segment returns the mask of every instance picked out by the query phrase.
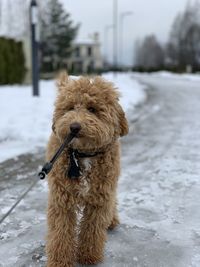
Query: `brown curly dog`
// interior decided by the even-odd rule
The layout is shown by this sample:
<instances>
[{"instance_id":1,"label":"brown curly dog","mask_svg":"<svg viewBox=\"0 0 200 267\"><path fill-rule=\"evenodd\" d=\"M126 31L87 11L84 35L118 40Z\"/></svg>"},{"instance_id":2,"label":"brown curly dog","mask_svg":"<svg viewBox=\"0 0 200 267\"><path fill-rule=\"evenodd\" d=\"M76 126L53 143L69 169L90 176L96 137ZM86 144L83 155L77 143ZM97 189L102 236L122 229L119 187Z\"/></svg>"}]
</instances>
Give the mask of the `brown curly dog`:
<instances>
[{"instance_id":1,"label":"brown curly dog","mask_svg":"<svg viewBox=\"0 0 200 267\"><path fill-rule=\"evenodd\" d=\"M47 160L51 158L62 143L67 134L71 132L77 133L75 137L57 161L48 177L49 190L48 209L48 232L46 249L48 260L47 267L70 267L74 266L76 261L82 264L95 264L103 260L104 249L107 233L107 229L112 229L119 224L116 203L116 195L117 183L120 172L120 148L119 137L128 134L128 125L123 110L118 102L119 94L112 84L100 77L91 78L81 77L77 80L70 79L66 74L62 74L58 83L58 91L53 118L53 130L48 144L47 153Z\"/></svg>"}]
</instances>

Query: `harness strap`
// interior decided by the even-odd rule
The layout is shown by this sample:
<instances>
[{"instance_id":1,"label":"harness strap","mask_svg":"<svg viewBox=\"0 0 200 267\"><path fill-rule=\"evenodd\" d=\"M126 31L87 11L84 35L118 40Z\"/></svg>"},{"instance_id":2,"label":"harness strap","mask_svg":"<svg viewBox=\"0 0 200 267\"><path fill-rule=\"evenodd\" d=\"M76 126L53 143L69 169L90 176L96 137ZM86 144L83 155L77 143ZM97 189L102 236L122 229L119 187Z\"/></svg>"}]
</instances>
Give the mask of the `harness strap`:
<instances>
[{"instance_id":1,"label":"harness strap","mask_svg":"<svg viewBox=\"0 0 200 267\"><path fill-rule=\"evenodd\" d=\"M94 157L98 155L98 154L102 154L105 152L96 152L92 154L80 152L78 150L74 150L75 154L80 158Z\"/></svg>"},{"instance_id":2,"label":"harness strap","mask_svg":"<svg viewBox=\"0 0 200 267\"><path fill-rule=\"evenodd\" d=\"M66 176L71 179L74 180L80 177L82 173L81 170L79 162L79 158L83 158L94 157L98 155L98 154L102 154L105 152L96 152L92 154L89 154L80 152L76 149L69 148L68 150L70 162L69 163L69 167L66 173Z\"/></svg>"}]
</instances>

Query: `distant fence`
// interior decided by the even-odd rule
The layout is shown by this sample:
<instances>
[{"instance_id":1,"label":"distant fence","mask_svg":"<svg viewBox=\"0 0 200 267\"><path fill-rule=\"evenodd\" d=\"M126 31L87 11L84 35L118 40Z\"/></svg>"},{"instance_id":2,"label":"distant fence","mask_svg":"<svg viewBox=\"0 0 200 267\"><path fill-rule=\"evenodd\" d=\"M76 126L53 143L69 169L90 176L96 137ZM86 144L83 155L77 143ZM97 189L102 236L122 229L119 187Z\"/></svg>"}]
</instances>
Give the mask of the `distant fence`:
<instances>
[{"instance_id":1,"label":"distant fence","mask_svg":"<svg viewBox=\"0 0 200 267\"><path fill-rule=\"evenodd\" d=\"M21 83L23 82L26 71L25 66L25 58L23 50L23 43L21 42L16 41L13 39L9 39L2 37L0 37L0 83L1 85L6 84L10 84Z\"/></svg>"}]
</instances>

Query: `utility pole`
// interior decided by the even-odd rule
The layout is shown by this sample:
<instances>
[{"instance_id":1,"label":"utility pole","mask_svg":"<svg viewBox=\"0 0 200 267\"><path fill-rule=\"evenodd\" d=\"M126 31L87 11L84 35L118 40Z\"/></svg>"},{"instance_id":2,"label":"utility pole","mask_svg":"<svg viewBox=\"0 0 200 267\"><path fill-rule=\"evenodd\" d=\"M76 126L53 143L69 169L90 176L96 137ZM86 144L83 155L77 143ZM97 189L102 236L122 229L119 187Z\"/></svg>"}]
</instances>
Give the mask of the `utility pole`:
<instances>
[{"instance_id":1,"label":"utility pole","mask_svg":"<svg viewBox=\"0 0 200 267\"><path fill-rule=\"evenodd\" d=\"M113 25L106 25L104 29L104 56L105 60L108 60L107 56L108 56L107 52L108 48L108 33L110 29L113 29Z\"/></svg>"},{"instance_id":2,"label":"utility pole","mask_svg":"<svg viewBox=\"0 0 200 267\"><path fill-rule=\"evenodd\" d=\"M118 0L113 0L113 67L116 68L118 67Z\"/></svg>"},{"instance_id":3,"label":"utility pole","mask_svg":"<svg viewBox=\"0 0 200 267\"><path fill-rule=\"evenodd\" d=\"M123 37L124 33L123 35L124 31L123 30L124 19L125 17L133 15L133 12L129 11L125 12L122 12L120 15L120 46L119 50L120 49L119 53L120 63L121 67L123 67L123 47L124 49L123 45L123 41L124 35Z\"/></svg>"},{"instance_id":4,"label":"utility pole","mask_svg":"<svg viewBox=\"0 0 200 267\"><path fill-rule=\"evenodd\" d=\"M38 56L38 45L39 41L38 18L38 8L36 0L31 0L30 9L31 30L31 41L32 59L32 78L33 92L33 96L39 96L39 75Z\"/></svg>"},{"instance_id":5,"label":"utility pole","mask_svg":"<svg viewBox=\"0 0 200 267\"><path fill-rule=\"evenodd\" d=\"M2 2L0 2L0 28L1 30L2 20Z\"/></svg>"}]
</instances>

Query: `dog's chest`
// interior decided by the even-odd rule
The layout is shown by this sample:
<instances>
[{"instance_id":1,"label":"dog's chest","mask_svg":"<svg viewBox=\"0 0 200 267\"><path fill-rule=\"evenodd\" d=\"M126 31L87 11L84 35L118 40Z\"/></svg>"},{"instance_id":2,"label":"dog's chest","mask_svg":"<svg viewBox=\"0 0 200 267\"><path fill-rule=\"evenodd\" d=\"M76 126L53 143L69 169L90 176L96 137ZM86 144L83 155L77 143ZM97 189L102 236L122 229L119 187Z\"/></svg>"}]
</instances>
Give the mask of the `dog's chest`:
<instances>
[{"instance_id":1,"label":"dog's chest","mask_svg":"<svg viewBox=\"0 0 200 267\"><path fill-rule=\"evenodd\" d=\"M91 169L91 160L87 158L85 159L83 159L82 164L82 176L80 177L79 190L79 195L83 197L85 197L87 194L90 188L90 183L88 175Z\"/></svg>"},{"instance_id":2,"label":"dog's chest","mask_svg":"<svg viewBox=\"0 0 200 267\"><path fill-rule=\"evenodd\" d=\"M91 168L91 159L87 158L83 159L83 162L82 162L84 170L83 171L87 173Z\"/></svg>"}]
</instances>

